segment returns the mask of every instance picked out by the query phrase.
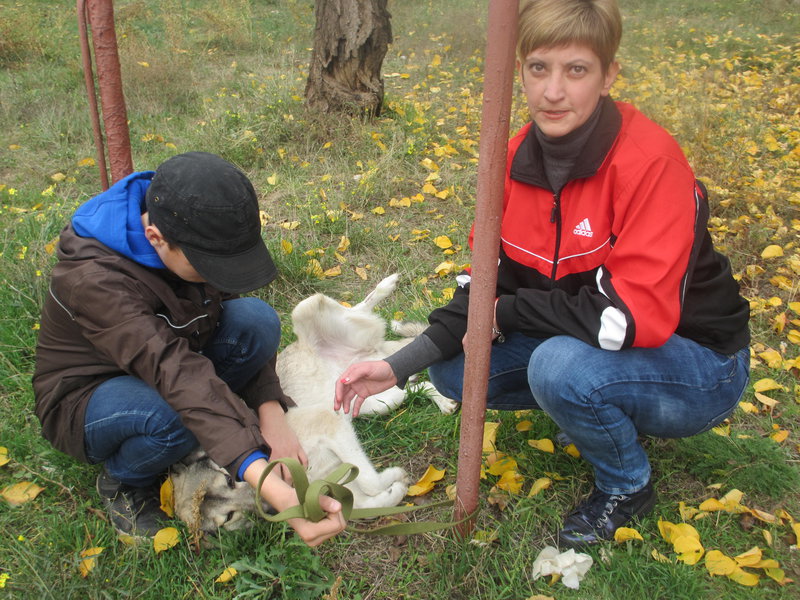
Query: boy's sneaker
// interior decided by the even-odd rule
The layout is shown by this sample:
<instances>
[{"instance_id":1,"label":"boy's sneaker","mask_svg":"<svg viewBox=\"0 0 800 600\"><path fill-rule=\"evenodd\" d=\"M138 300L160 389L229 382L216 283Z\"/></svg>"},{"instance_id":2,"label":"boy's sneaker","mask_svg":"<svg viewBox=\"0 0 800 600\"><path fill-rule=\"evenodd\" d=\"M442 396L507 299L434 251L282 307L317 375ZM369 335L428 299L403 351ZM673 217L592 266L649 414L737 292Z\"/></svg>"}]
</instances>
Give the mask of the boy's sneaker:
<instances>
[{"instance_id":1,"label":"boy's sneaker","mask_svg":"<svg viewBox=\"0 0 800 600\"><path fill-rule=\"evenodd\" d=\"M169 517L160 509L160 490L158 485L154 484L148 487L140 488L127 485L114 478L104 470L98 475L96 486L97 490L105 505L109 515L111 523L118 533L130 535L136 537L152 537L161 529L166 526L165 522Z\"/></svg>"},{"instance_id":2,"label":"boy's sneaker","mask_svg":"<svg viewBox=\"0 0 800 600\"><path fill-rule=\"evenodd\" d=\"M656 493L650 482L642 490L629 494L607 494L597 489L572 512L566 517L563 528L559 532L557 541L559 548L585 548L613 538L616 530L635 518L649 513L656 504Z\"/></svg>"}]
</instances>

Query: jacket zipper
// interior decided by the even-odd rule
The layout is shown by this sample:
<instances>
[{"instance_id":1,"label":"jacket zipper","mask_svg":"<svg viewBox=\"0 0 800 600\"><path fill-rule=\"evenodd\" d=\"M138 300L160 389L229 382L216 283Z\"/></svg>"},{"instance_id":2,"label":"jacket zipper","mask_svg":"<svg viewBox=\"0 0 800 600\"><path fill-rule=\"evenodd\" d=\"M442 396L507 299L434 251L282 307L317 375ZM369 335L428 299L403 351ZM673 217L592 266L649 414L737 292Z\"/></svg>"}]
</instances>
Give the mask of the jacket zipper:
<instances>
[{"instance_id":1,"label":"jacket zipper","mask_svg":"<svg viewBox=\"0 0 800 600\"><path fill-rule=\"evenodd\" d=\"M553 193L553 206L551 212L550 222L555 224L556 228L556 237L551 275L551 288L555 284L559 258L561 235L560 195L560 191Z\"/></svg>"}]
</instances>

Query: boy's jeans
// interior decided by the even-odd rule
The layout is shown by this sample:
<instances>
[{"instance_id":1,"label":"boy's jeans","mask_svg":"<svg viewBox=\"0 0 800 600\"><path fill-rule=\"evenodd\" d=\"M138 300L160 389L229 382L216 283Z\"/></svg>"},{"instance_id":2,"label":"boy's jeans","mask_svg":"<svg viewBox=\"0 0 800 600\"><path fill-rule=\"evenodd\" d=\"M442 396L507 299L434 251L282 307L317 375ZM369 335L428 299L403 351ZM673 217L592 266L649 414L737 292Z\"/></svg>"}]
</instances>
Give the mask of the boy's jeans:
<instances>
[{"instance_id":1,"label":"boy's jeans","mask_svg":"<svg viewBox=\"0 0 800 600\"><path fill-rule=\"evenodd\" d=\"M144 487L153 483L162 472L197 446L197 441L192 433L182 425L179 415L151 386L132 376L120 376L107 381L100 385L91 396L85 415L85 446L88 459L93 463L103 462L109 474L123 483L137 487ZM235 391L243 388L276 353L280 340L280 320L272 307L257 298L249 297L225 301L217 331L202 352L214 363L217 375Z\"/></svg>"},{"instance_id":2,"label":"boy's jeans","mask_svg":"<svg viewBox=\"0 0 800 600\"><path fill-rule=\"evenodd\" d=\"M688 437L710 429L732 413L745 390L749 376L749 349L745 348L730 356L723 355L674 334L662 347L607 351L589 345L575 338L562 336L542 340L511 333L504 343L492 346L486 407L492 409L515 410L537 408L544 410L569 437L595 470L595 485L607 494L627 494L643 489L650 477L650 465L638 438L639 434L665 438ZM430 380L441 393L453 399L461 400L464 365L464 353L429 367Z\"/></svg>"}]
</instances>

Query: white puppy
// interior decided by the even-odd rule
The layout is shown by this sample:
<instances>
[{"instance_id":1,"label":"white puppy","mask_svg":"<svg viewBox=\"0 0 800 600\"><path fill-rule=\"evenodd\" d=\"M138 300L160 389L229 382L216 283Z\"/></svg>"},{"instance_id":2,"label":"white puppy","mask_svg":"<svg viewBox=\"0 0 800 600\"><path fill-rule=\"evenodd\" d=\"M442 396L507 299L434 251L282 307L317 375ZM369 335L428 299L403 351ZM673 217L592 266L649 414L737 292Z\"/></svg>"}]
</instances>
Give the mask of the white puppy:
<instances>
[{"instance_id":1,"label":"white puppy","mask_svg":"<svg viewBox=\"0 0 800 600\"><path fill-rule=\"evenodd\" d=\"M377 471L364 451L353 428L350 415L332 410L336 378L350 365L357 362L384 358L412 340L425 326L418 323L392 323L394 332L404 337L398 340L386 340L386 321L373 311L375 306L394 291L398 278L396 274L386 278L357 306L347 307L320 293L301 301L292 312L292 323L297 339L280 353L277 360L277 371L284 391L298 404L287 412L287 421L296 434L309 459L308 478L312 481L326 475L345 461L358 467L360 475L347 487L353 491L355 508L394 506L405 496L409 481L404 470L398 466ZM216 465L200 449L172 468L176 515L196 530L212 533L220 528L238 529L251 523L244 514L254 509L254 493L246 483L233 482L228 474ZM406 391L394 388L366 399L360 414L386 413L402 404ZM440 395L428 382L423 387L443 413L452 413L458 404Z\"/></svg>"}]
</instances>

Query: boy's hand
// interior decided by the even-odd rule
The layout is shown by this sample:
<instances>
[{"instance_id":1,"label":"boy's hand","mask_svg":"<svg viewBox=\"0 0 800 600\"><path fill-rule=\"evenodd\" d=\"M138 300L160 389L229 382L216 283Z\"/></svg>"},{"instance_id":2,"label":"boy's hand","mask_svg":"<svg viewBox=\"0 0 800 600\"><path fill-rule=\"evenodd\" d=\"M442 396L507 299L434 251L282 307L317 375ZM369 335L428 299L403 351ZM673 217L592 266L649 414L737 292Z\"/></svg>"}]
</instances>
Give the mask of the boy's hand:
<instances>
[{"instance_id":1,"label":"boy's hand","mask_svg":"<svg viewBox=\"0 0 800 600\"><path fill-rule=\"evenodd\" d=\"M271 448L270 459L287 458L293 458L300 462L304 467L308 467L308 458L294 431L288 426L283 408L278 402L266 402L259 406L258 410L260 430L262 435ZM284 480L291 482L291 476L288 469L284 465L280 465L280 473Z\"/></svg>"},{"instance_id":2,"label":"boy's hand","mask_svg":"<svg viewBox=\"0 0 800 600\"><path fill-rule=\"evenodd\" d=\"M320 507L326 511L326 516L318 522L313 522L302 518L289 519L287 522L307 545L312 547L317 546L344 530L346 526L346 522L341 511L342 507L338 500L325 496L320 496ZM295 489L282 479L280 475L273 469L266 477L259 493L263 499L279 512L299 504ZM265 459L258 459L250 464L243 474L243 479L255 488L268 464Z\"/></svg>"}]
</instances>

